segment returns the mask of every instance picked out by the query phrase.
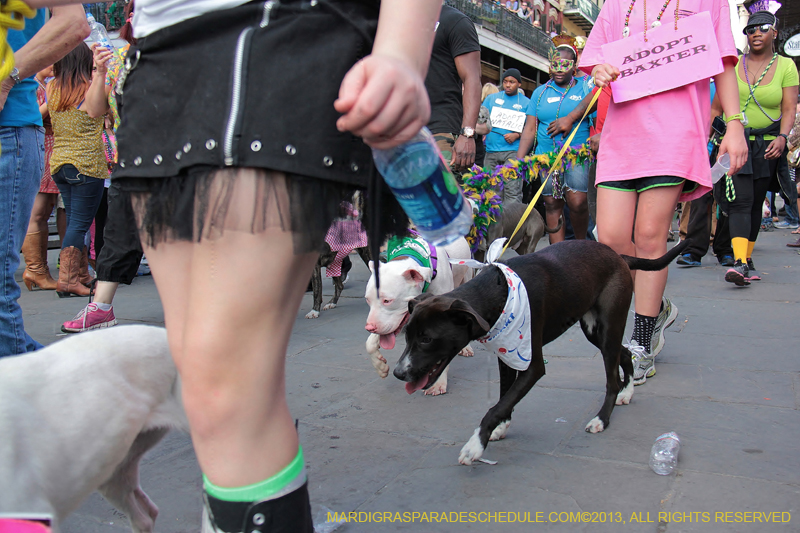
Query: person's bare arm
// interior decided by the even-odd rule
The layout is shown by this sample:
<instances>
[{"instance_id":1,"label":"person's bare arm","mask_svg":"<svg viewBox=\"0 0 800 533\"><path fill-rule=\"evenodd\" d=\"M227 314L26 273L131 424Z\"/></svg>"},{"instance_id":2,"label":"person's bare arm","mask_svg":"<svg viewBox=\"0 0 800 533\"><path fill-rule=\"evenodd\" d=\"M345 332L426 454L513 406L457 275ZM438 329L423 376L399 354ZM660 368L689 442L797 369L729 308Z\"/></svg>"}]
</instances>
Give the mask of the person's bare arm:
<instances>
[{"instance_id":1,"label":"person's bare arm","mask_svg":"<svg viewBox=\"0 0 800 533\"><path fill-rule=\"evenodd\" d=\"M44 68L53 64L72 50L86 38L90 32L83 7L79 5L71 6L54 7L52 16L38 32L21 48L14 53L15 64L21 79L28 78ZM0 111L4 106L8 93L14 85L11 78L4 79L0 88Z\"/></svg>"},{"instance_id":2,"label":"person's bare arm","mask_svg":"<svg viewBox=\"0 0 800 533\"><path fill-rule=\"evenodd\" d=\"M581 119L589 106L595 93L591 92L584 97L584 98L575 109L565 116L551 122L548 126L547 132L551 137L560 134L566 135L571 131L573 124ZM590 113L596 110L596 101L595 104L589 111Z\"/></svg>"},{"instance_id":3,"label":"person's bare arm","mask_svg":"<svg viewBox=\"0 0 800 533\"><path fill-rule=\"evenodd\" d=\"M726 117L731 117L741 112L739 98L739 93L735 70L737 61L729 57L724 60L724 71L715 77L715 82L720 103ZM726 153L730 154L731 164L729 175L735 175L747 161L748 153L748 143L744 136L744 126L740 121L734 120L727 123L726 133L719 147L719 157Z\"/></svg>"},{"instance_id":4,"label":"person's bare arm","mask_svg":"<svg viewBox=\"0 0 800 533\"><path fill-rule=\"evenodd\" d=\"M523 128L520 139L520 144L517 153L517 159L522 159L527 156L533 146L537 131L538 121L537 117L528 115Z\"/></svg>"},{"instance_id":5,"label":"person's bare arm","mask_svg":"<svg viewBox=\"0 0 800 533\"><path fill-rule=\"evenodd\" d=\"M112 57L112 52L107 49L95 43L92 47L96 71L95 71L89 88L86 93L84 102L80 108L86 112L91 118L95 118L100 117L107 113L109 109L108 95L112 87L105 83L107 71L107 63Z\"/></svg>"},{"instance_id":6,"label":"person's bare arm","mask_svg":"<svg viewBox=\"0 0 800 533\"><path fill-rule=\"evenodd\" d=\"M441 0L382 0L378 28L372 54L358 62L346 75L341 85L338 98L334 104L336 110L343 114L336 123L339 131L349 131L363 138L366 143L375 148L381 149L393 147L409 140L427 124L430 114L430 105L424 83L432 48L435 26L441 7Z\"/></svg>"},{"instance_id":7,"label":"person's bare arm","mask_svg":"<svg viewBox=\"0 0 800 533\"><path fill-rule=\"evenodd\" d=\"M596 154L599 152L599 148L601 140L601 132L591 136L588 140L590 145L590 149Z\"/></svg>"},{"instance_id":8,"label":"person's bare arm","mask_svg":"<svg viewBox=\"0 0 800 533\"><path fill-rule=\"evenodd\" d=\"M798 93L798 86L783 87L781 104L782 114L780 132L788 136L794 124L794 118L793 113L795 112ZM768 146L765 153L765 159L776 159L780 157L786 147L787 139L781 136L777 136Z\"/></svg>"},{"instance_id":9,"label":"person's bare arm","mask_svg":"<svg viewBox=\"0 0 800 533\"><path fill-rule=\"evenodd\" d=\"M711 109L711 117L712 121L716 117L723 115L723 110L721 102L719 98L719 94L717 92L712 100ZM713 128L712 131L713 133Z\"/></svg>"},{"instance_id":10,"label":"person's bare arm","mask_svg":"<svg viewBox=\"0 0 800 533\"><path fill-rule=\"evenodd\" d=\"M461 127L476 128L480 106L481 85L480 74L480 52L476 51L460 55L455 58L455 64L460 78L463 84L462 101L463 111ZM453 148L453 166L457 168L470 168L475 162L475 139L459 136L456 141Z\"/></svg>"},{"instance_id":11,"label":"person's bare arm","mask_svg":"<svg viewBox=\"0 0 800 533\"><path fill-rule=\"evenodd\" d=\"M75 4L80 3L80 0L26 0L26 4L35 9L45 7L64 6L62 5Z\"/></svg>"},{"instance_id":12,"label":"person's bare arm","mask_svg":"<svg viewBox=\"0 0 800 533\"><path fill-rule=\"evenodd\" d=\"M489 109L482 105L479 112L478 121L475 130L477 134L482 135L486 135L492 130L492 126Z\"/></svg>"}]
</instances>

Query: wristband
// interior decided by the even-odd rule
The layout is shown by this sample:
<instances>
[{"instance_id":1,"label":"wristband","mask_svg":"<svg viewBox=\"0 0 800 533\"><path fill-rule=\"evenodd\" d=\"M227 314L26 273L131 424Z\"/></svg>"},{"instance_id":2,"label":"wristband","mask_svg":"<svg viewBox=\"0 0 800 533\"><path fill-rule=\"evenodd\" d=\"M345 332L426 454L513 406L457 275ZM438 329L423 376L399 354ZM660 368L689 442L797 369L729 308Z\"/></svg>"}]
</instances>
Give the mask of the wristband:
<instances>
[{"instance_id":1,"label":"wristband","mask_svg":"<svg viewBox=\"0 0 800 533\"><path fill-rule=\"evenodd\" d=\"M741 113L739 113L727 118L725 121L726 124L732 122L730 121L738 120L743 123L744 119L744 115Z\"/></svg>"},{"instance_id":2,"label":"wristband","mask_svg":"<svg viewBox=\"0 0 800 533\"><path fill-rule=\"evenodd\" d=\"M788 137L787 135L783 133L779 133L776 137L783 137L788 144Z\"/></svg>"}]
</instances>

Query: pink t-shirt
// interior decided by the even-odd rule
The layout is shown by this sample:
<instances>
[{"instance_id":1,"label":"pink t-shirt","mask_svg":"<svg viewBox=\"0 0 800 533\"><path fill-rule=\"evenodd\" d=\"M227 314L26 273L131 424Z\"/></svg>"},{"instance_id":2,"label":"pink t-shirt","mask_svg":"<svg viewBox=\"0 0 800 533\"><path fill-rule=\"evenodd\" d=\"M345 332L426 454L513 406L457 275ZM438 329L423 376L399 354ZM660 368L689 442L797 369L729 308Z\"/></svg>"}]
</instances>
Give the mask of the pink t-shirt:
<instances>
[{"instance_id":1,"label":"pink t-shirt","mask_svg":"<svg viewBox=\"0 0 800 533\"><path fill-rule=\"evenodd\" d=\"M681 201L687 201L700 196L712 188L707 148L710 125L710 87L707 79L695 83L657 94L618 104L611 101L605 123L599 150L596 183L619 181L652 176L678 176L699 184L695 191L681 195ZM579 67L589 74L594 66L605 63L601 47L607 43L622 39L625 15L630 4L628 0L607 0L602 8L585 46ZM731 29L728 0L680 0L678 14L679 20L702 11L710 12L722 58L738 56ZM637 0L630 17L629 28L632 35L644 32L644 0ZM663 5L663 0L647 0L648 27L655 20ZM671 0L661 20L664 25L674 25L676 0Z\"/></svg>"}]
</instances>

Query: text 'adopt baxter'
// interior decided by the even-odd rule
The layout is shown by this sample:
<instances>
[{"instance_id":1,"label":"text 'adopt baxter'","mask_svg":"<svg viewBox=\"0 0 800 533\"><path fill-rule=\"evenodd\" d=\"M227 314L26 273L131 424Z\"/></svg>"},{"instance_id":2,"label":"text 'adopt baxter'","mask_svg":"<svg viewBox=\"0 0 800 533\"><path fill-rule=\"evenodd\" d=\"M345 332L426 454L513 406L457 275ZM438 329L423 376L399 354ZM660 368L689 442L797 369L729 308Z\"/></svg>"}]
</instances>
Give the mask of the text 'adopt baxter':
<instances>
[{"instance_id":1,"label":"text 'adopt baxter'","mask_svg":"<svg viewBox=\"0 0 800 533\"><path fill-rule=\"evenodd\" d=\"M633 75L677 61L684 59L703 52L708 52L707 46L703 44L696 46L691 46L693 35L688 35L678 39L671 41L665 45L658 45L649 50L643 50L634 55L626 56L623 62L623 66L629 63L637 62L649 57L654 57L669 51L682 44L690 45L679 51L665 55L649 61L645 63L641 63L626 69L620 69L620 78Z\"/></svg>"}]
</instances>

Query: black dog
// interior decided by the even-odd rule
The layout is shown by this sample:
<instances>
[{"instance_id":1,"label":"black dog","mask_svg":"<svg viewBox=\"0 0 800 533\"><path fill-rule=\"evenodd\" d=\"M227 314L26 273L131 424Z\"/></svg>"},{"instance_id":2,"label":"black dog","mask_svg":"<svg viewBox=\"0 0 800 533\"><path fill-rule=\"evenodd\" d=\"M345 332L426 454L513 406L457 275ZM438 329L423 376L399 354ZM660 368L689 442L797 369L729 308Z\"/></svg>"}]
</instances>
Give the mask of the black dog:
<instances>
[{"instance_id":1,"label":"black dog","mask_svg":"<svg viewBox=\"0 0 800 533\"><path fill-rule=\"evenodd\" d=\"M313 305L312 310L304 316L308 319L318 318L321 310L327 310L334 309L337 305L344 286L344 280L349 269L345 269L343 262L342 275L333 277L334 290L334 294L331 300L322 308L323 291L321 271L322 267L327 267L332 264L336 257L337 251L332 251L329 244L325 241L310 282L313 292ZM354 249L368 267L369 266L370 258L368 247Z\"/></svg>"},{"instance_id":2,"label":"black dog","mask_svg":"<svg viewBox=\"0 0 800 533\"><path fill-rule=\"evenodd\" d=\"M509 259L505 263L519 275L526 287L531 311L532 360L526 371L513 370L500 360L500 400L483 418L479 427L461 451L459 462L467 465L480 458L489 441L503 438L508 428L513 408L545 373L542 347L557 338L579 320L588 340L600 349L604 360L607 379L605 401L597 416L586 426L586 431L594 433L605 430L615 404L629 404L633 391L633 366L630 352L621 345L633 290L631 270L657 271L666 267L688 244L688 240L673 248L659 259L649 260L619 255L606 245L586 240L573 240L555 244L535 253ZM486 267L474 279L450 292L439 296L424 294L409 302L410 318L405 330L407 345L393 373L399 379L411 383L414 389L430 387L463 346L487 333L502 313L508 293L508 283L498 267ZM619 379L620 364L624 372L624 380Z\"/></svg>"}]
</instances>

